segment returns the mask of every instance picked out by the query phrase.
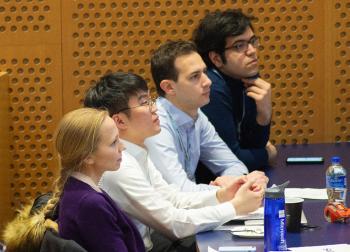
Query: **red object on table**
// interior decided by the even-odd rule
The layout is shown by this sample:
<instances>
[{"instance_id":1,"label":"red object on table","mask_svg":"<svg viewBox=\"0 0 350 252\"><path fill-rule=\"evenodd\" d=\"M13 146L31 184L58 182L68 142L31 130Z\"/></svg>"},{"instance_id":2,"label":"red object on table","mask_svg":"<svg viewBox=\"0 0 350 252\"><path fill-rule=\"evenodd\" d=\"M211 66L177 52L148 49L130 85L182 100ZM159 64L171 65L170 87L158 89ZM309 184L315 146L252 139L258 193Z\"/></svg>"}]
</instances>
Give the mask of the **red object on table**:
<instances>
[{"instance_id":1,"label":"red object on table","mask_svg":"<svg viewBox=\"0 0 350 252\"><path fill-rule=\"evenodd\" d=\"M342 223L346 222L347 219L350 218L350 208L346 208L343 203L333 202L332 203L328 203L324 209L324 215L327 221L330 222L334 223L335 222L342 222Z\"/></svg>"}]
</instances>

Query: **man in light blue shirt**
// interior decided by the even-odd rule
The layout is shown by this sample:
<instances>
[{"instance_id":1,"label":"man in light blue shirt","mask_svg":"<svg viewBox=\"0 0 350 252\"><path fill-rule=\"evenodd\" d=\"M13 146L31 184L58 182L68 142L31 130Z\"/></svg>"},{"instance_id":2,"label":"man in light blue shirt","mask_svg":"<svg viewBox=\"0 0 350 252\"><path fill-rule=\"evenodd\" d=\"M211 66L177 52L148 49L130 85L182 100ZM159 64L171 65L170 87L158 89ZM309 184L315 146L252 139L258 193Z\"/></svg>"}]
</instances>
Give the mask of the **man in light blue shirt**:
<instances>
[{"instance_id":1,"label":"man in light blue shirt","mask_svg":"<svg viewBox=\"0 0 350 252\"><path fill-rule=\"evenodd\" d=\"M151 59L151 66L152 76L156 85L157 91L160 97L157 102L161 128L161 133L145 140L145 144L152 160L166 181L178 186L184 191L210 190L217 186L223 186L248 173L246 166L237 158L217 134L213 126L199 108L209 103L209 98L211 81L206 74L206 66L193 43L186 41L169 41L156 50ZM200 159L218 178L209 185L196 183L194 175ZM257 182L266 186L267 180L263 172L254 171L246 176L257 179Z\"/></svg>"}]
</instances>

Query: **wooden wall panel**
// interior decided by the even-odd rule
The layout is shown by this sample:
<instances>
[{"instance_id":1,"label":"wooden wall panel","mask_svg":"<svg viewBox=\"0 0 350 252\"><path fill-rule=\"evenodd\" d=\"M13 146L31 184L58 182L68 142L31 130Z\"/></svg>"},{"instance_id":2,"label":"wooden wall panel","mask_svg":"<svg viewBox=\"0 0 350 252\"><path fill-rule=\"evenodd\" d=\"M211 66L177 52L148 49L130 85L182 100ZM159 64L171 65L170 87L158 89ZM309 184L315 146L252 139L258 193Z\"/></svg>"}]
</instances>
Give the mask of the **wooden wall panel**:
<instances>
[{"instance_id":1,"label":"wooden wall panel","mask_svg":"<svg viewBox=\"0 0 350 252\"><path fill-rule=\"evenodd\" d=\"M171 26L166 26L165 19L170 14L166 14L168 10L162 1L87 1L79 0L77 1L65 1L62 7L65 11L63 12L62 41L64 70L63 80L66 85L63 86L64 98L64 111L66 112L80 106L81 101L85 95L85 91L101 76L107 72L116 71L126 71L135 72L150 80L149 69L148 63L151 50L167 39L175 38L175 36L168 36L171 30Z\"/></svg>"},{"instance_id":2,"label":"wooden wall panel","mask_svg":"<svg viewBox=\"0 0 350 252\"><path fill-rule=\"evenodd\" d=\"M22 45L49 44L56 44L60 43L61 29L61 1L57 0L18 0L14 1L4 0L0 0L0 34L1 38L0 45Z\"/></svg>"},{"instance_id":3,"label":"wooden wall panel","mask_svg":"<svg viewBox=\"0 0 350 252\"><path fill-rule=\"evenodd\" d=\"M318 85L324 81L319 73L322 69L324 54L322 50L323 36L323 30L318 28L324 23L323 6L318 4L314 1L280 1L276 3L269 1L253 8L258 19L256 32L261 38L260 60L262 77L271 82L273 89L273 114L271 132L272 142L280 144L289 143L302 143L315 142L319 139L323 139L324 125L324 118L323 107L317 105L323 100L323 89Z\"/></svg>"},{"instance_id":4,"label":"wooden wall panel","mask_svg":"<svg viewBox=\"0 0 350 252\"><path fill-rule=\"evenodd\" d=\"M324 72L325 76L325 80L323 83L326 88L324 90L326 98L325 100L327 105L325 112L326 118L326 135L325 140L330 141L328 142L350 141L350 57L350 1L334 0L331 1L326 1L327 7L326 13L328 22L325 31L326 31L324 43L327 45L324 48L328 55L324 60L326 67Z\"/></svg>"},{"instance_id":5,"label":"wooden wall panel","mask_svg":"<svg viewBox=\"0 0 350 252\"><path fill-rule=\"evenodd\" d=\"M23 46L9 47L1 47L6 50L1 54L1 61L6 65L5 69L9 72L10 80L9 97L10 95L10 110L12 122L10 127L11 139L10 149L12 154L11 171L11 190L12 206L18 208L22 202L25 202L41 193L51 190L51 185L57 172L57 160L55 157L52 143L54 131L57 123L61 116L61 98L62 98L60 86L61 81L60 68L61 55L56 46L51 46L39 45L28 48Z\"/></svg>"},{"instance_id":6,"label":"wooden wall panel","mask_svg":"<svg viewBox=\"0 0 350 252\"><path fill-rule=\"evenodd\" d=\"M9 80L8 76L6 72L0 72L0 203L0 231L3 227L3 224L7 221L10 216L10 178L9 176L10 170L9 170L11 159L9 148L10 143L9 130L9 122L10 124L9 115L9 99L8 92Z\"/></svg>"},{"instance_id":7,"label":"wooden wall panel","mask_svg":"<svg viewBox=\"0 0 350 252\"><path fill-rule=\"evenodd\" d=\"M1 1L0 8L0 44L1 48L0 61L0 70L9 72L9 87L7 95L10 99L10 133L11 141L9 147L11 154L11 161L9 169L10 179L10 191L11 205L13 209L20 207L22 203L27 203L32 198L40 194L51 190L51 186L57 172L57 160L54 154L52 142L55 127L62 114L62 98L61 31L61 15L60 0L50 1L36 0L38 1Z\"/></svg>"}]
</instances>

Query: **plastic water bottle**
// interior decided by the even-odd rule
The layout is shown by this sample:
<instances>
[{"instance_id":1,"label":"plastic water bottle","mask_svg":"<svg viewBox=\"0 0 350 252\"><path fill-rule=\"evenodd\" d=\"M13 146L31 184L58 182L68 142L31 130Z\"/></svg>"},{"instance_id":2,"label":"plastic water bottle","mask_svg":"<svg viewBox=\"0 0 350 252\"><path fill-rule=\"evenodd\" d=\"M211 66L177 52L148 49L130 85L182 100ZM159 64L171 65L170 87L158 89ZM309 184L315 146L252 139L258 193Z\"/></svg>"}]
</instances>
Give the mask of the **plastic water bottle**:
<instances>
[{"instance_id":1,"label":"plastic water bottle","mask_svg":"<svg viewBox=\"0 0 350 252\"><path fill-rule=\"evenodd\" d=\"M336 156L331 158L331 164L328 168L326 172L326 183L328 199L329 202L340 202L344 204L345 206L347 188L346 169L345 171L344 167L340 164L341 158Z\"/></svg>"},{"instance_id":2,"label":"plastic water bottle","mask_svg":"<svg viewBox=\"0 0 350 252\"><path fill-rule=\"evenodd\" d=\"M288 185L289 181L284 184L266 189L265 193L264 210L264 252L273 251L287 251L286 234L286 224L285 207L285 203L284 188Z\"/></svg>"}]
</instances>

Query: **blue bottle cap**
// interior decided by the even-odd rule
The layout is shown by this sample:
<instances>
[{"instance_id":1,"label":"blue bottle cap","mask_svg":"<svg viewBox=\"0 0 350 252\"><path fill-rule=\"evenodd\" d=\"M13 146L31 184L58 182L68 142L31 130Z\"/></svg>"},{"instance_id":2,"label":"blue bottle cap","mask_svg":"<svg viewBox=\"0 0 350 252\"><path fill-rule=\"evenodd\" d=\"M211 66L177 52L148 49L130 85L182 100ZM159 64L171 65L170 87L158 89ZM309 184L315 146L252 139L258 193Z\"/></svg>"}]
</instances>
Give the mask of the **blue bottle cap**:
<instances>
[{"instance_id":1,"label":"blue bottle cap","mask_svg":"<svg viewBox=\"0 0 350 252\"><path fill-rule=\"evenodd\" d=\"M339 164L341 160L341 158L337 156L333 156L331 159L331 162L334 163Z\"/></svg>"}]
</instances>

